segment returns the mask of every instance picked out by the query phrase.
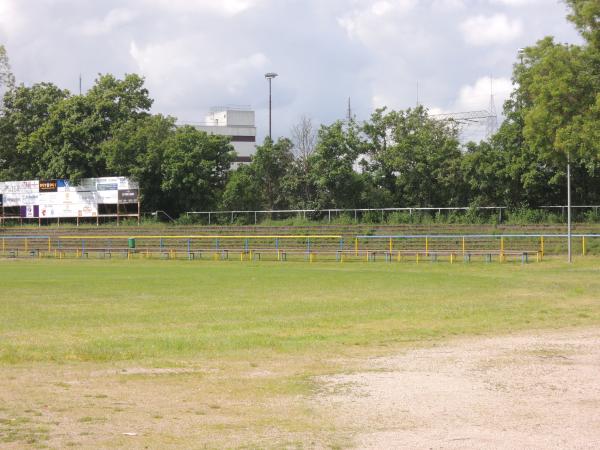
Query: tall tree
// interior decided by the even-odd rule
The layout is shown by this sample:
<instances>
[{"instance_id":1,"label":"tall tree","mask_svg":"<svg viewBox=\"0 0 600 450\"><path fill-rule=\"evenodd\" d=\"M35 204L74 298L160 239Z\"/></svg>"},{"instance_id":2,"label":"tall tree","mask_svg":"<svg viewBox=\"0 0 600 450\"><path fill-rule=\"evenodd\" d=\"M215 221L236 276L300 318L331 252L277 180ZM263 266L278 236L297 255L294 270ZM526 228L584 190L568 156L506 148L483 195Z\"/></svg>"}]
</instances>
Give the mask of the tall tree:
<instances>
[{"instance_id":1,"label":"tall tree","mask_svg":"<svg viewBox=\"0 0 600 450\"><path fill-rule=\"evenodd\" d=\"M61 102L69 96L69 92L61 89L50 83L39 83L29 87L19 86L7 92L4 96L4 114L0 116L0 176L4 179L28 179L40 177L45 170L43 158L46 149L36 135L48 119L53 109Z\"/></svg>"},{"instance_id":2,"label":"tall tree","mask_svg":"<svg viewBox=\"0 0 600 450\"><path fill-rule=\"evenodd\" d=\"M127 121L115 128L110 139L104 142L101 146L102 155L106 162L107 174L129 176L139 183L142 201L147 210L164 210L169 208L169 199L163 192L161 188L164 157L164 150L168 141L175 132L175 119L171 117L165 117L161 115L150 115Z\"/></svg>"},{"instance_id":3,"label":"tall tree","mask_svg":"<svg viewBox=\"0 0 600 450\"><path fill-rule=\"evenodd\" d=\"M224 190L222 198L222 206L224 210L232 210L245 211L258 210L263 208L263 192L262 187L254 172L253 168L249 165L243 165L234 170L230 175Z\"/></svg>"},{"instance_id":4,"label":"tall tree","mask_svg":"<svg viewBox=\"0 0 600 450\"><path fill-rule=\"evenodd\" d=\"M361 205L364 182L363 177L354 170L355 163L360 153L361 145L358 128L353 123L347 126L342 121L338 121L329 126L320 126L316 148L310 159L312 184L314 184L315 198L314 202L317 209L332 208L355 208Z\"/></svg>"},{"instance_id":5,"label":"tall tree","mask_svg":"<svg viewBox=\"0 0 600 450\"><path fill-rule=\"evenodd\" d=\"M111 75L101 75L96 81L94 86L84 95L72 96L61 101L52 108L46 121L33 135L37 144L44 149L42 160L43 168L41 175L47 177L57 177L68 178L75 182L84 177L100 176L106 173L107 169L101 146L127 121L140 119L147 116L152 103L147 91L143 86L143 78L130 74L120 81Z\"/></svg>"},{"instance_id":6,"label":"tall tree","mask_svg":"<svg viewBox=\"0 0 600 450\"><path fill-rule=\"evenodd\" d=\"M396 205L415 206L458 205L464 201L461 171L461 162L462 156L458 139L458 132L453 124L432 119L422 106L404 111L392 111L386 112L385 108L376 111L363 127L367 140L365 149L370 159L365 165L367 169L374 174L375 181L381 188L389 190Z\"/></svg>"},{"instance_id":7,"label":"tall tree","mask_svg":"<svg viewBox=\"0 0 600 450\"><path fill-rule=\"evenodd\" d=\"M6 92L10 91L15 88L15 77L12 72L7 52L4 46L0 44L0 96L3 96Z\"/></svg>"},{"instance_id":8,"label":"tall tree","mask_svg":"<svg viewBox=\"0 0 600 450\"><path fill-rule=\"evenodd\" d=\"M210 135L191 126L184 126L176 129L165 144L161 188L165 195L169 200L168 211L175 213L194 210L206 210L215 208L219 201L227 179L228 172L235 155L228 138L222 136Z\"/></svg>"},{"instance_id":9,"label":"tall tree","mask_svg":"<svg viewBox=\"0 0 600 450\"><path fill-rule=\"evenodd\" d=\"M267 209L285 209L288 205L288 198L283 190L282 185L283 177L290 171L293 161L293 156L292 152L293 144L289 139L281 138L274 143L268 136L262 145L257 146L255 154L253 157L251 167L256 179L260 184L263 192L264 200L264 204Z\"/></svg>"}]
</instances>

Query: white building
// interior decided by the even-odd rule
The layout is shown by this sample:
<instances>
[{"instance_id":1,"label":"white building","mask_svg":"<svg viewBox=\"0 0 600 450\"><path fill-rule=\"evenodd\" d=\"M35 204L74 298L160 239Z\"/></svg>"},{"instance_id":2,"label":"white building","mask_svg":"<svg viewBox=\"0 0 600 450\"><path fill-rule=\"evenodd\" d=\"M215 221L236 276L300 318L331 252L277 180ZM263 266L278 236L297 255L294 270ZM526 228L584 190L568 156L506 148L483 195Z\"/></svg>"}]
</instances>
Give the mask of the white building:
<instances>
[{"instance_id":1,"label":"white building","mask_svg":"<svg viewBox=\"0 0 600 450\"><path fill-rule=\"evenodd\" d=\"M255 153L256 139L255 112L248 107L220 107L213 108L210 114L206 116L205 121L199 125L195 125L197 129L207 132L209 134L229 136L232 144L237 154L236 162L241 163L245 163L250 162L251 156Z\"/></svg>"}]
</instances>

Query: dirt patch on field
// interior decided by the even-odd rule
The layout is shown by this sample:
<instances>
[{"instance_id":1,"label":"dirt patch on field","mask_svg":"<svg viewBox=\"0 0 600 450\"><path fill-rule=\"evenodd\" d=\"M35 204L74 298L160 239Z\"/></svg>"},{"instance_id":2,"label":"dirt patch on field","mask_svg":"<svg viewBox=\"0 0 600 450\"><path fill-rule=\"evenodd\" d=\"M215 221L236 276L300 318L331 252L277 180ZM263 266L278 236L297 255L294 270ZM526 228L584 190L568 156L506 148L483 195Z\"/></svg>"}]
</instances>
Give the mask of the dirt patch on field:
<instances>
[{"instance_id":1,"label":"dirt patch on field","mask_svg":"<svg viewBox=\"0 0 600 450\"><path fill-rule=\"evenodd\" d=\"M468 340L426 349L414 350L398 356L367 360L362 372L318 378L323 387L314 401L335 420L337 429L349 436L358 448L600 448L600 329L587 329Z\"/></svg>"},{"instance_id":2,"label":"dirt patch on field","mask_svg":"<svg viewBox=\"0 0 600 450\"><path fill-rule=\"evenodd\" d=\"M507 337L463 339L429 348L410 350L392 357L372 358L358 355L340 357L252 355L246 360L177 361L176 367L160 366L142 361L113 363L36 363L0 367L0 447L20 449L25 447L78 448L360 448L600 448L600 328L515 335Z\"/></svg>"}]
</instances>

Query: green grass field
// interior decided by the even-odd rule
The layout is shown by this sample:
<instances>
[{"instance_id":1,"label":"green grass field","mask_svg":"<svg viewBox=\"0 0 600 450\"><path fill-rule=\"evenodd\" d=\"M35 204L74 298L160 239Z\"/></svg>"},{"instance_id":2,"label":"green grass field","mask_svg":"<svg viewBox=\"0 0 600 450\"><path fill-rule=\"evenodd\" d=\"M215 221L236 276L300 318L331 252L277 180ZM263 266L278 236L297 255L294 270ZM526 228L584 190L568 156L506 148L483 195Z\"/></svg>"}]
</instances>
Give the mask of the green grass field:
<instances>
[{"instance_id":1,"label":"green grass field","mask_svg":"<svg viewBox=\"0 0 600 450\"><path fill-rule=\"evenodd\" d=\"M156 424L143 437L152 446L190 444L167 431L172 424L168 414L190 417L201 409L202 427L186 435L209 446L245 446L284 445L315 440L326 445L344 445L344 441L320 435L327 426L297 399L314 389L313 376L352 368L351 359L385 354L451 337L503 333L523 330L600 324L600 260L584 257L570 267L560 259L525 265L516 264L378 263L294 263L219 261L0 261L0 376L11 381L0 397L0 443L64 446L100 442L108 446L129 445L107 431L140 415L164 425L164 430ZM107 398L126 398L133 392L155 398L146 408L107 413L101 403ZM198 404L185 412L159 403L166 392L172 399L186 393L192 388ZM119 374L93 378L90 373L146 368L125 381ZM190 369L190 373L176 371L157 378L151 368ZM65 437L59 431L67 422L74 432ZM45 413L40 405L56 405L56 411ZM10 416L28 419L11 423ZM249 376L257 370L266 376ZM72 379L83 380L80 384L69 384ZM231 434L219 433L225 427Z\"/></svg>"}]
</instances>

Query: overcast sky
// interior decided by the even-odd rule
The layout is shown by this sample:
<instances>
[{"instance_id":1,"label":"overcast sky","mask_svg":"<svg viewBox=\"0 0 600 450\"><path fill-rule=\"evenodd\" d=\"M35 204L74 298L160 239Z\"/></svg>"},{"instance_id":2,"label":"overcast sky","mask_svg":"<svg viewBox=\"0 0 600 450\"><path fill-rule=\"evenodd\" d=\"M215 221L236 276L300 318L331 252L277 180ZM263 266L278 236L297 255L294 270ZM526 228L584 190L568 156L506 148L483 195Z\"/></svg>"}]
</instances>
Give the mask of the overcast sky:
<instances>
[{"instance_id":1,"label":"overcast sky","mask_svg":"<svg viewBox=\"0 0 600 450\"><path fill-rule=\"evenodd\" d=\"M488 109L492 76L498 112L511 89L510 76L518 49L550 34L562 42L579 42L578 35L565 18L566 6L559 0L66 0L0 0L0 42L6 46L17 80L27 85L48 80L77 93L79 73L83 74L83 89L89 88L98 73L142 73L155 103L152 111L175 116L182 122L202 121L212 105L251 105L256 111L259 139L266 135L268 94L264 73L272 70L280 75L273 82L273 136L285 135L303 113L318 123L329 123L346 115L348 96L358 120L367 118L375 107L386 105L397 110L416 105L418 82L420 103L435 111L458 111Z\"/></svg>"}]
</instances>

